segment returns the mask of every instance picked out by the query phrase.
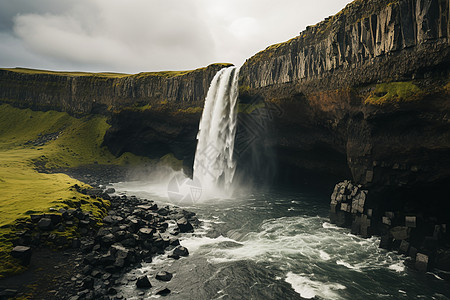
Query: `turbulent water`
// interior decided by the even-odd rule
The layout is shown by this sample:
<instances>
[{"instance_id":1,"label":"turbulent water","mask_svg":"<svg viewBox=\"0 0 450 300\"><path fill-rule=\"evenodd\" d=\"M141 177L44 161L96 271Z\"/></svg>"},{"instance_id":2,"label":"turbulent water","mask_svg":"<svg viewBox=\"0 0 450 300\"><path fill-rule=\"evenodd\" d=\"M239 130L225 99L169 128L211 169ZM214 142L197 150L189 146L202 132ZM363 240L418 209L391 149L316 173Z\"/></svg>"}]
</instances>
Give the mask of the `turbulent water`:
<instances>
[{"instance_id":1,"label":"turbulent water","mask_svg":"<svg viewBox=\"0 0 450 300\"><path fill-rule=\"evenodd\" d=\"M222 188L226 190L230 189L235 171L236 164L233 158L234 144L236 132L237 103L238 89L238 69L235 67L229 67L221 70L216 74L212 81L208 91L202 116L199 127L198 137L198 141L193 170L194 170L194 179L202 183L203 189L211 189Z\"/></svg>"},{"instance_id":2,"label":"turbulent water","mask_svg":"<svg viewBox=\"0 0 450 300\"><path fill-rule=\"evenodd\" d=\"M203 223L195 233L181 236L181 244L189 248L190 256L176 261L169 259L164 255L124 276L122 291L127 299L138 299L149 296L160 288L167 287L172 290L169 299L361 299L450 299L449 285L431 274L420 274L404 266L404 257L378 249L378 238L364 239L350 234L349 230L335 227L328 220L329 199L328 195L279 189L275 192L244 194L234 198L200 202L185 208L196 213ZM114 185L118 192L153 199L161 203L170 203L163 186L150 184L146 182L128 182ZM154 289L142 296L136 291L134 278L139 274L147 274L151 279L160 269L175 273L171 282L163 284L153 279Z\"/></svg>"}]
</instances>

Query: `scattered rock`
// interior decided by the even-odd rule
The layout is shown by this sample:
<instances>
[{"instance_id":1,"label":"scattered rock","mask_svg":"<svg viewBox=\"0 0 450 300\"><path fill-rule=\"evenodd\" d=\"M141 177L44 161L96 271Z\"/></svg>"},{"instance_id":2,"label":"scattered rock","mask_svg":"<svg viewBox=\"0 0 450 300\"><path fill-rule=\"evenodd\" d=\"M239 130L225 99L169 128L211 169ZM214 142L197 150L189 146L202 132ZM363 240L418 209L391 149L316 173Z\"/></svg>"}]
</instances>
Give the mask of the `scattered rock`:
<instances>
[{"instance_id":1,"label":"scattered rock","mask_svg":"<svg viewBox=\"0 0 450 300\"><path fill-rule=\"evenodd\" d=\"M179 257L183 256L185 257L189 255L188 249L182 246L179 246L174 249L172 254L175 256L179 256Z\"/></svg>"},{"instance_id":2,"label":"scattered rock","mask_svg":"<svg viewBox=\"0 0 450 300\"><path fill-rule=\"evenodd\" d=\"M152 286L147 276L144 275L144 276L138 278L136 282L137 289L138 288L143 288L147 289L152 287Z\"/></svg>"},{"instance_id":3,"label":"scattered rock","mask_svg":"<svg viewBox=\"0 0 450 300\"><path fill-rule=\"evenodd\" d=\"M156 294L158 295L165 296L171 293L171 290L167 288L163 288L165 289L159 290Z\"/></svg>"},{"instance_id":4,"label":"scattered rock","mask_svg":"<svg viewBox=\"0 0 450 300\"><path fill-rule=\"evenodd\" d=\"M194 230L193 226L191 225L185 217L183 217L177 221L177 225L181 233L193 232Z\"/></svg>"},{"instance_id":5,"label":"scattered rock","mask_svg":"<svg viewBox=\"0 0 450 300\"><path fill-rule=\"evenodd\" d=\"M41 218L38 222L38 228L42 230L49 231L51 231L53 228L53 224L51 219L49 218Z\"/></svg>"},{"instance_id":6,"label":"scattered rock","mask_svg":"<svg viewBox=\"0 0 450 300\"><path fill-rule=\"evenodd\" d=\"M109 188L105 190L105 193L110 194L111 194L115 193L115 189L113 188Z\"/></svg>"},{"instance_id":7,"label":"scattered rock","mask_svg":"<svg viewBox=\"0 0 450 300\"><path fill-rule=\"evenodd\" d=\"M158 280L163 281L170 281L172 279L173 275L170 273L166 271L162 271L158 273L155 278Z\"/></svg>"},{"instance_id":8,"label":"scattered rock","mask_svg":"<svg viewBox=\"0 0 450 300\"><path fill-rule=\"evenodd\" d=\"M14 247L11 253L11 256L20 260L23 266L24 265L29 265L31 259L32 251L30 247L24 246L18 246Z\"/></svg>"},{"instance_id":9,"label":"scattered rock","mask_svg":"<svg viewBox=\"0 0 450 300\"><path fill-rule=\"evenodd\" d=\"M422 272L426 272L428 268L428 263L429 259L427 255L421 253L417 253L416 257L415 268L420 271Z\"/></svg>"}]
</instances>

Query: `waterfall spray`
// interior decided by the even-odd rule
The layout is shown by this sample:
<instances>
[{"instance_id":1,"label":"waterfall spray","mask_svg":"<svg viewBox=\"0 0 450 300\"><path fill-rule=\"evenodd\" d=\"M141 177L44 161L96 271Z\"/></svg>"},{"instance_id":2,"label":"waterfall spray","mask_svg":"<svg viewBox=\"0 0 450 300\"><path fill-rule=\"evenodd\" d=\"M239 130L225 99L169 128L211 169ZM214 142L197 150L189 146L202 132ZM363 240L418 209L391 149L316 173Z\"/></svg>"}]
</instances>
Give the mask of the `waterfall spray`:
<instances>
[{"instance_id":1,"label":"waterfall spray","mask_svg":"<svg viewBox=\"0 0 450 300\"><path fill-rule=\"evenodd\" d=\"M238 74L239 70L235 67L229 67L221 70L216 74L212 81L206 97L205 104L199 127L198 140L194 164L194 177L199 180L204 188L221 188L226 191L230 189L233 179L235 171L236 163L233 156L236 131L237 108L238 86Z\"/></svg>"}]
</instances>

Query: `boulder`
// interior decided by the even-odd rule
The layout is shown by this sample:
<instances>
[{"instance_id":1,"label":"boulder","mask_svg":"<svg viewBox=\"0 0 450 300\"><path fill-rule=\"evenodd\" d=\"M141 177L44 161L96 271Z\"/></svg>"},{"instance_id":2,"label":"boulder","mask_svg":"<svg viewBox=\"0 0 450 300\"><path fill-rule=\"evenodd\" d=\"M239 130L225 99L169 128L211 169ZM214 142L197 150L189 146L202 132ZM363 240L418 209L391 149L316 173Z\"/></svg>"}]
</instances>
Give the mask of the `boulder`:
<instances>
[{"instance_id":1,"label":"boulder","mask_svg":"<svg viewBox=\"0 0 450 300\"><path fill-rule=\"evenodd\" d=\"M107 188L105 191L106 194L111 194L115 193L115 189L113 188Z\"/></svg>"},{"instance_id":2,"label":"boulder","mask_svg":"<svg viewBox=\"0 0 450 300\"><path fill-rule=\"evenodd\" d=\"M187 219L183 217L177 221L177 225L181 233L193 232L194 230L193 226L189 223Z\"/></svg>"},{"instance_id":3,"label":"boulder","mask_svg":"<svg viewBox=\"0 0 450 300\"><path fill-rule=\"evenodd\" d=\"M31 248L26 246L15 246L11 252L11 256L20 260L22 265L27 265L30 263L32 252Z\"/></svg>"},{"instance_id":4,"label":"boulder","mask_svg":"<svg viewBox=\"0 0 450 300\"><path fill-rule=\"evenodd\" d=\"M165 289L159 290L156 294L158 295L165 296L171 293L171 290L167 288L163 288Z\"/></svg>"},{"instance_id":5,"label":"boulder","mask_svg":"<svg viewBox=\"0 0 450 300\"><path fill-rule=\"evenodd\" d=\"M38 225L39 229L47 231L49 231L53 229L53 224L51 219L49 218L42 218L38 221Z\"/></svg>"},{"instance_id":6,"label":"boulder","mask_svg":"<svg viewBox=\"0 0 450 300\"><path fill-rule=\"evenodd\" d=\"M142 288L147 289L152 287L152 286L147 276L144 275L144 276L139 277L136 282L137 289L138 288Z\"/></svg>"},{"instance_id":7,"label":"boulder","mask_svg":"<svg viewBox=\"0 0 450 300\"><path fill-rule=\"evenodd\" d=\"M389 231L395 240L405 240L408 238L409 238L410 233L410 229L408 227L402 226L398 226L393 228Z\"/></svg>"},{"instance_id":8,"label":"boulder","mask_svg":"<svg viewBox=\"0 0 450 300\"><path fill-rule=\"evenodd\" d=\"M189 253L188 249L182 246L179 246L174 249L172 254L175 256L183 256L185 257L189 255Z\"/></svg>"},{"instance_id":9,"label":"boulder","mask_svg":"<svg viewBox=\"0 0 450 300\"><path fill-rule=\"evenodd\" d=\"M163 281L170 281L172 279L173 275L170 273L166 271L161 271L160 273L159 271L155 278L158 280Z\"/></svg>"},{"instance_id":10,"label":"boulder","mask_svg":"<svg viewBox=\"0 0 450 300\"><path fill-rule=\"evenodd\" d=\"M417 253L416 257L415 268L420 271L422 272L426 272L428 268L428 261L429 259L427 255L421 253Z\"/></svg>"}]
</instances>

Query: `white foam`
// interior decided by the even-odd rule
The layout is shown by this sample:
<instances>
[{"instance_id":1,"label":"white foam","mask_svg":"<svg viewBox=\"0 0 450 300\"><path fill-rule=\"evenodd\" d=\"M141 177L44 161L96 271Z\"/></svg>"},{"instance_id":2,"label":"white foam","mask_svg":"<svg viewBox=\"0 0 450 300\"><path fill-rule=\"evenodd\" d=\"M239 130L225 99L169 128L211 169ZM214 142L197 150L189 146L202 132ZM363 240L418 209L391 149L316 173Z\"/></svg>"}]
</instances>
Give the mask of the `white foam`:
<instances>
[{"instance_id":1,"label":"white foam","mask_svg":"<svg viewBox=\"0 0 450 300\"><path fill-rule=\"evenodd\" d=\"M404 270L405 272L405 267L402 262L398 262L400 263L393 264L388 267L391 270L393 270L399 273L403 272Z\"/></svg>"},{"instance_id":2,"label":"white foam","mask_svg":"<svg viewBox=\"0 0 450 300\"><path fill-rule=\"evenodd\" d=\"M320 253L320 257L321 259L326 261L331 259L330 255L329 254L322 250L320 250L319 253Z\"/></svg>"},{"instance_id":3,"label":"white foam","mask_svg":"<svg viewBox=\"0 0 450 300\"><path fill-rule=\"evenodd\" d=\"M323 224L322 222L322 227L326 229L341 229L341 228L335 225L328 222L324 222Z\"/></svg>"},{"instance_id":4,"label":"white foam","mask_svg":"<svg viewBox=\"0 0 450 300\"><path fill-rule=\"evenodd\" d=\"M354 270L360 272L361 272L360 268L356 266L354 266L346 262L341 260L337 260L336 263L337 265L341 265L349 269Z\"/></svg>"},{"instance_id":5,"label":"white foam","mask_svg":"<svg viewBox=\"0 0 450 300\"><path fill-rule=\"evenodd\" d=\"M217 244L223 242L233 242L237 243L235 240L221 236L220 236L216 238L211 238L203 236L193 236L189 238L187 238L182 240L182 245L189 249L189 253L194 253L198 251L202 247L206 247L210 245Z\"/></svg>"},{"instance_id":6,"label":"white foam","mask_svg":"<svg viewBox=\"0 0 450 300\"><path fill-rule=\"evenodd\" d=\"M340 284L336 283L326 283L319 281L314 281L304 275L298 275L288 271L285 281L290 284L297 293L302 297L307 299L311 299L317 296L327 299L343 299L336 291L346 289L346 287Z\"/></svg>"}]
</instances>

